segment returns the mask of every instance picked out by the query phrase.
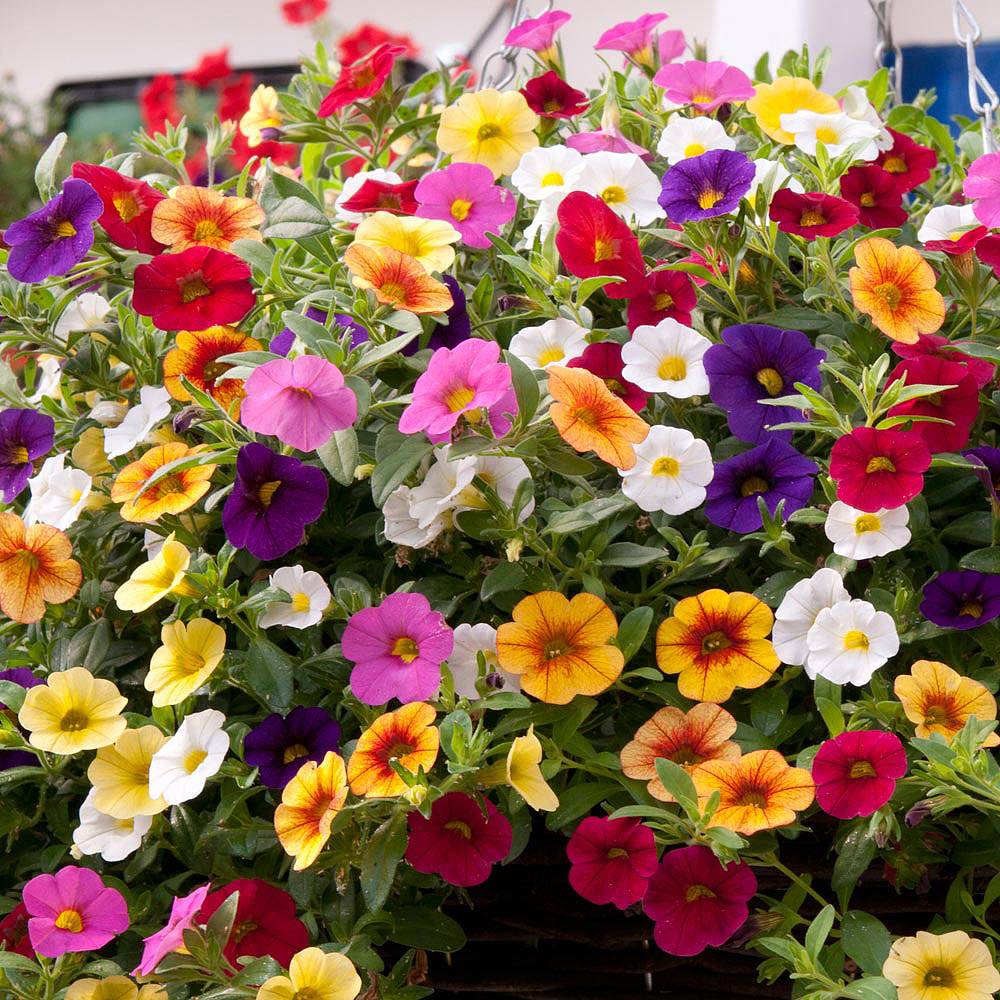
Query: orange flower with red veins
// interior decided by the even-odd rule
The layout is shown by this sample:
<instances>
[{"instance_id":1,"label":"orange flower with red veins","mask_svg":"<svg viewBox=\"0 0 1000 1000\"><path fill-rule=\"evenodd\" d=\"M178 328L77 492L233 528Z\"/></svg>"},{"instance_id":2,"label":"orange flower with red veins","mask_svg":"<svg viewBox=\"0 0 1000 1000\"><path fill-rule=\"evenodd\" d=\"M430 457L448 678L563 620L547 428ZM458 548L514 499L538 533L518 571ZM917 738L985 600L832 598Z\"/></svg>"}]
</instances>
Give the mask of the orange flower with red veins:
<instances>
[{"instance_id":1,"label":"orange flower with red veins","mask_svg":"<svg viewBox=\"0 0 1000 1000\"><path fill-rule=\"evenodd\" d=\"M610 391L603 380L585 369L556 366L548 368L548 390L553 400L549 410L550 417L563 440L578 452L594 451L601 459L621 470L632 469L636 460L633 445L642 442L649 432L649 426L625 403Z\"/></svg>"},{"instance_id":2,"label":"orange flower with red veins","mask_svg":"<svg viewBox=\"0 0 1000 1000\"><path fill-rule=\"evenodd\" d=\"M262 350L262 343L230 326L213 326L203 331L179 331L175 339L175 347L168 352L163 362L164 386L174 399L185 402L192 398L181 382L182 376L196 388L208 393L228 412L233 403L242 400L245 394L243 380L220 378L233 366L217 360L228 354ZM232 413L236 419L239 415L239 404Z\"/></svg>"},{"instance_id":3,"label":"orange flower with red veins","mask_svg":"<svg viewBox=\"0 0 1000 1000\"><path fill-rule=\"evenodd\" d=\"M331 751L325 754L322 762L307 761L283 789L281 803L276 809L274 817L275 832L285 852L295 859L293 870L300 871L312 865L329 839L333 820L344 804L348 792L344 761L338 754Z\"/></svg>"},{"instance_id":4,"label":"orange flower with red veins","mask_svg":"<svg viewBox=\"0 0 1000 1000\"><path fill-rule=\"evenodd\" d=\"M151 231L154 239L170 247L173 252L180 252L194 246L204 246L227 251L236 240L245 239L261 241L262 237L256 227L265 221L265 212L253 199L233 196L226 196L213 189L181 184L170 191L169 197L158 203L153 211Z\"/></svg>"},{"instance_id":5,"label":"orange flower with red veins","mask_svg":"<svg viewBox=\"0 0 1000 1000\"><path fill-rule=\"evenodd\" d=\"M366 797L386 797L399 795L406 790L407 784L393 769L389 762L393 761L415 775L421 767L426 772L432 768L438 756L440 738L438 730L433 724L436 714L432 706L422 702L412 702L377 718L361 736L349 761L348 776L352 793Z\"/></svg>"},{"instance_id":6,"label":"orange flower with red veins","mask_svg":"<svg viewBox=\"0 0 1000 1000\"><path fill-rule=\"evenodd\" d=\"M648 792L658 800L671 802L675 799L665 788L656 773L655 759L664 758L680 765L690 773L707 760L738 760L741 753L739 746L730 739L736 731L737 721L725 710L715 704L699 703L687 712L672 706L664 707L638 729L633 740L622 749L620 755L623 773L630 778L647 781Z\"/></svg>"},{"instance_id":7,"label":"orange flower with red veins","mask_svg":"<svg viewBox=\"0 0 1000 1000\"><path fill-rule=\"evenodd\" d=\"M780 752L769 749L754 751L734 761L718 760L705 762L693 771L691 775L698 795L699 805L703 810L713 793L719 792L719 803L711 821L712 825L725 827L745 836L759 831L789 825L795 821L796 813L809 807L814 798L815 786L808 770L789 766Z\"/></svg>"},{"instance_id":8,"label":"orange flower with red veins","mask_svg":"<svg viewBox=\"0 0 1000 1000\"><path fill-rule=\"evenodd\" d=\"M63 604L79 590L82 579L82 569L72 557L72 545L64 532L47 524L37 524L27 527L20 517L12 513L0 513L0 610L11 619L26 624L38 621L45 613L47 604Z\"/></svg>"},{"instance_id":9,"label":"orange flower with red veins","mask_svg":"<svg viewBox=\"0 0 1000 1000\"><path fill-rule=\"evenodd\" d=\"M389 246L376 247L354 243L344 253L343 260L352 274L353 284L358 288L371 290L380 303L417 314L444 313L453 306L453 298L447 286L430 276L421 264L412 257Z\"/></svg>"},{"instance_id":10,"label":"orange flower with red veins","mask_svg":"<svg viewBox=\"0 0 1000 1000\"><path fill-rule=\"evenodd\" d=\"M147 488L146 484L160 469L172 463L198 454L199 448L192 449L181 442L173 442L150 449L120 471L111 488L111 500L123 504L120 514L125 521L151 523L164 514L179 514L194 505L210 489L210 480L216 469L212 464L193 465L167 473Z\"/></svg>"}]
</instances>

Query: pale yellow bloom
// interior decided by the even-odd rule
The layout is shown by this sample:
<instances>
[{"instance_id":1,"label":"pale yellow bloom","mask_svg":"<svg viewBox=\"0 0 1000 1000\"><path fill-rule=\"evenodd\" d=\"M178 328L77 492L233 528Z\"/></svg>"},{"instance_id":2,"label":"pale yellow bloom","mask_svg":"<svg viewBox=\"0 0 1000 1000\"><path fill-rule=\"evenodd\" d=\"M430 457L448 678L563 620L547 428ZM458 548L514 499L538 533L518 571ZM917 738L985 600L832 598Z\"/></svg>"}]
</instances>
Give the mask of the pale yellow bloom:
<instances>
[{"instance_id":1,"label":"pale yellow bloom","mask_svg":"<svg viewBox=\"0 0 1000 1000\"><path fill-rule=\"evenodd\" d=\"M353 1000L361 990L362 982L351 960L344 955L337 953L325 953L319 948L311 947L298 952L291 960L288 976L277 976L267 980L258 991L256 1000L340 1000Z\"/></svg>"},{"instance_id":2,"label":"pale yellow bloom","mask_svg":"<svg viewBox=\"0 0 1000 1000\"><path fill-rule=\"evenodd\" d=\"M261 129L276 128L281 126L283 119L280 111L277 91L272 87L260 83L251 96L248 109L241 118L239 124L240 132L247 138L249 147L255 147L262 143Z\"/></svg>"},{"instance_id":3,"label":"pale yellow bloom","mask_svg":"<svg viewBox=\"0 0 1000 1000\"><path fill-rule=\"evenodd\" d=\"M985 944L961 930L940 934L918 931L916 936L896 939L882 969L883 976L896 986L899 1000L989 1000L1000 987L1000 978Z\"/></svg>"},{"instance_id":4,"label":"pale yellow bloom","mask_svg":"<svg viewBox=\"0 0 1000 1000\"><path fill-rule=\"evenodd\" d=\"M499 92L493 88L465 94L442 112L436 139L439 148L450 155L454 162L480 163L490 168L496 177L514 172L523 154L535 148L539 142L534 130L539 125L539 118L518 91Z\"/></svg>"},{"instance_id":5,"label":"pale yellow bloom","mask_svg":"<svg viewBox=\"0 0 1000 1000\"><path fill-rule=\"evenodd\" d=\"M179 621L165 624L161 630L162 646L155 651L151 659L150 668L144 682L146 689L153 692L153 706L158 707L179 704L205 683L221 661L225 648L225 630L217 624L203 618L196 618L187 625Z\"/></svg>"},{"instance_id":6,"label":"pale yellow bloom","mask_svg":"<svg viewBox=\"0 0 1000 1000\"><path fill-rule=\"evenodd\" d=\"M460 241L460 235L450 223L442 220L426 219L415 216L397 216L385 211L379 211L367 217L358 225L355 235L355 243L374 248L388 247L414 258L429 274L444 270L453 263L456 254L451 244Z\"/></svg>"},{"instance_id":7,"label":"pale yellow bloom","mask_svg":"<svg viewBox=\"0 0 1000 1000\"><path fill-rule=\"evenodd\" d=\"M93 806L103 813L119 820L130 820L138 816L151 816L164 811L168 805L161 797L153 798L149 792L149 770L153 755L166 743L166 736L155 726L149 725L124 731L114 745L99 749L86 774L94 787Z\"/></svg>"},{"instance_id":8,"label":"pale yellow bloom","mask_svg":"<svg viewBox=\"0 0 1000 1000\"><path fill-rule=\"evenodd\" d=\"M514 739L506 760L506 771L508 784L519 792L530 807L543 811L553 811L559 806L558 797L547 783L542 775L539 765L542 759L542 748L532 725L526 734Z\"/></svg>"}]
</instances>

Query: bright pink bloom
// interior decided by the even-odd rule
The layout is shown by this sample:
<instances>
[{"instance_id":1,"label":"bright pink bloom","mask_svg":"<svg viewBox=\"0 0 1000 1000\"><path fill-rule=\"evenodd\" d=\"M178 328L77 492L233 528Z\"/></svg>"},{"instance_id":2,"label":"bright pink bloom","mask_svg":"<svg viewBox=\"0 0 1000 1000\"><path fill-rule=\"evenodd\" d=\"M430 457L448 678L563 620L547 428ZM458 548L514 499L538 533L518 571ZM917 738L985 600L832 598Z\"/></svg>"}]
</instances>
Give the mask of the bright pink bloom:
<instances>
[{"instance_id":1,"label":"bright pink bloom","mask_svg":"<svg viewBox=\"0 0 1000 1000\"><path fill-rule=\"evenodd\" d=\"M197 915L209 893L210 885L205 885L196 889L184 897L175 897L167 924L159 931L145 938L143 953L139 964L132 972L133 976L150 975L167 955L176 951L183 946L183 931L195 925Z\"/></svg>"},{"instance_id":2,"label":"bright pink bloom","mask_svg":"<svg viewBox=\"0 0 1000 1000\"><path fill-rule=\"evenodd\" d=\"M679 57L685 52L687 45L683 31L677 30L672 30L659 33L658 46L660 64L666 64Z\"/></svg>"},{"instance_id":3,"label":"bright pink bloom","mask_svg":"<svg viewBox=\"0 0 1000 1000\"><path fill-rule=\"evenodd\" d=\"M654 65L655 45L657 38L656 27L669 16L664 13L641 14L637 19L616 24L602 34L594 46L595 50L622 51L639 65L650 67Z\"/></svg>"},{"instance_id":4,"label":"bright pink bloom","mask_svg":"<svg viewBox=\"0 0 1000 1000\"><path fill-rule=\"evenodd\" d=\"M622 345L612 341L589 344L581 355L567 362L567 366L584 368L603 380L610 391L621 399L636 412L640 412L649 400L646 392L623 377L624 364L621 355Z\"/></svg>"},{"instance_id":5,"label":"bright pink bloom","mask_svg":"<svg viewBox=\"0 0 1000 1000\"><path fill-rule=\"evenodd\" d=\"M392 71L397 57L405 51L402 47L386 43L380 46L353 64L343 67L337 81L320 105L317 113L318 117L326 117L339 112L348 106L371 97L379 92Z\"/></svg>"},{"instance_id":6,"label":"bright pink bloom","mask_svg":"<svg viewBox=\"0 0 1000 1000\"><path fill-rule=\"evenodd\" d=\"M812 772L816 787L816 802L826 812L840 820L870 815L891 799L897 780L907 773L907 760L903 745L894 733L880 731L847 731L823 743L813 761Z\"/></svg>"},{"instance_id":7,"label":"bright pink bloom","mask_svg":"<svg viewBox=\"0 0 1000 1000\"><path fill-rule=\"evenodd\" d=\"M1000 153L990 153L980 157L971 164L963 185L963 194L974 203L974 214L981 223L989 228L1000 227Z\"/></svg>"},{"instance_id":8,"label":"bright pink bloom","mask_svg":"<svg viewBox=\"0 0 1000 1000\"><path fill-rule=\"evenodd\" d=\"M482 164L468 163L455 163L445 168L425 175L417 184L414 194L419 206L417 214L422 217L447 221L460 233L464 243L473 247L487 249L492 246L485 233L496 233L513 218L516 210L516 200L508 190L495 184L492 170Z\"/></svg>"},{"instance_id":9,"label":"bright pink bloom","mask_svg":"<svg viewBox=\"0 0 1000 1000\"><path fill-rule=\"evenodd\" d=\"M859 427L838 439L831 450L830 475L836 481L838 499L863 511L873 513L883 509L894 509L903 505L921 492L924 482L923 474L931 464L931 453L920 435L912 431Z\"/></svg>"},{"instance_id":10,"label":"bright pink bloom","mask_svg":"<svg viewBox=\"0 0 1000 1000\"><path fill-rule=\"evenodd\" d=\"M527 19L510 30L504 40L504 45L519 48L526 48L543 55L549 54L553 48L557 31L571 19L572 14L561 10L553 10L534 18Z\"/></svg>"},{"instance_id":11,"label":"bright pink bloom","mask_svg":"<svg viewBox=\"0 0 1000 1000\"><path fill-rule=\"evenodd\" d=\"M184 73L183 79L202 89L206 88L213 82L225 79L233 73L228 61L229 47L224 47L217 51L206 53L200 57L199 62L191 69Z\"/></svg>"},{"instance_id":12,"label":"bright pink bloom","mask_svg":"<svg viewBox=\"0 0 1000 1000\"><path fill-rule=\"evenodd\" d=\"M592 816L581 821L567 844L567 855L571 863L569 878L572 888L582 897L595 904L611 903L623 910L644 897L650 878L657 869L657 853L653 831L636 819L614 819Z\"/></svg>"},{"instance_id":13,"label":"bright pink bloom","mask_svg":"<svg viewBox=\"0 0 1000 1000\"><path fill-rule=\"evenodd\" d=\"M970 356L951 347L961 347L961 341L953 344L947 338L937 334L922 334L914 344L907 344L893 340L890 345L895 354L905 359L927 356L937 357L949 362L959 362L964 364L975 380L977 388L981 389L991 382L995 375L995 365L987 360Z\"/></svg>"},{"instance_id":14,"label":"bright pink bloom","mask_svg":"<svg viewBox=\"0 0 1000 1000\"><path fill-rule=\"evenodd\" d=\"M724 868L709 848L700 845L680 848L665 854L650 882L643 903L645 913L655 921L654 940L663 951L677 956L694 956L710 946L720 947L744 924L749 914L748 901L757 891L757 881L750 867L744 862L733 863Z\"/></svg>"},{"instance_id":15,"label":"bright pink bloom","mask_svg":"<svg viewBox=\"0 0 1000 1000\"><path fill-rule=\"evenodd\" d=\"M622 153L633 153L645 160L651 159L652 155L648 149L629 140L619 131L614 128L603 128L599 130L573 133L566 137L565 144L583 154L604 151Z\"/></svg>"},{"instance_id":16,"label":"bright pink bloom","mask_svg":"<svg viewBox=\"0 0 1000 1000\"><path fill-rule=\"evenodd\" d=\"M653 82L664 88L666 99L681 105L692 105L702 112L714 111L723 104L747 100L754 96L755 90L749 77L741 70L722 61L710 61L690 60L682 63L674 63L662 66L653 78Z\"/></svg>"}]
</instances>

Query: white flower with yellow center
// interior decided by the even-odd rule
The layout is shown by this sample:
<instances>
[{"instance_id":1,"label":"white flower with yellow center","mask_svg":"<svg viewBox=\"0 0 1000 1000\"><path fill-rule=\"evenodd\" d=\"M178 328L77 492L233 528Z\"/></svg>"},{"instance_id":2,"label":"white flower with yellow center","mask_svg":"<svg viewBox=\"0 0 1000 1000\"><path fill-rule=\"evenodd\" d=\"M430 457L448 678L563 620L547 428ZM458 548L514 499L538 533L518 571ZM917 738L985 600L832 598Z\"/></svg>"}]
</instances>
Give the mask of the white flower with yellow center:
<instances>
[{"instance_id":1,"label":"white flower with yellow center","mask_svg":"<svg viewBox=\"0 0 1000 1000\"><path fill-rule=\"evenodd\" d=\"M715 149L736 150L736 140L728 135L723 125L714 118L706 117L687 118L680 115L672 115L660 137L657 147L657 153L665 158L669 164L673 165L684 160Z\"/></svg>"},{"instance_id":2,"label":"white flower with yellow center","mask_svg":"<svg viewBox=\"0 0 1000 1000\"><path fill-rule=\"evenodd\" d=\"M583 170L579 178L577 189L598 197L620 217L631 224L648 225L657 219L665 217L666 213L657 200L661 191L661 182L636 153L621 153L602 151L584 156Z\"/></svg>"},{"instance_id":3,"label":"white flower with yellow center","mask_svg":"<svg viewBox=\"0 0 1000 1000\"><path fill-rule=\"evenodd\" d=\"M360 171L345 180L341 191L334 201L334 209L336 218L342 222L355 223L361 222L365 217L364 213L354 212L343 208L344 203L350 201L360 190L367 180L374 180L386 183L397 184L402 182L400 175L393 171L379 168L366 171Z\"/></svg>"},{"instance_id":4,"label":"white flower with yellow center","mask_svg":"<svg viewBox=\"0 0 1000 1000\"><path fill-rule=\"evenodd\" d=\"M511 338L509 349L511 353L530 367L536 369L546 369L553 365L565 365L566 362L582 355L587 346L587 329L567 318L560 317L536 326L525 327Z\"/></svg>"},{"instance_id":5,"label":"white flower with yellow center","mask_svg":"<svg viewBox=\"0 0 1000 1000\"><path fill-rule=\"evenodd\" d=\"M448 667L453 678L456 695L474 700L484 697L477 688L477 682L480 678L478 654L482 652L486 670L482 686L487 695L491 690L508 691L520 691L520 678L501 669L497 661L496 644L496 629L486 623L474 624L461 624L454 629L454 645L452 654L448 658Z\"/></svg>"},{"instance_id":6,"label":"white flower with yellow center","mask_svg":"<svg viewBox=\"0 0 1000 1000\"><path fill-rule=\"evenodd\" d=\"M111 308L109 302L100 294L93 292L84 292L71 302L60 315L54 327L54 336L60 343L65 343L70 335L75 332L89 332L102 328L104 320Z\"/></svg>"},{"instance_id":7,"label":"white flower with yellow center","mask_svg":"<svg viewBox=\"0 0 1000 1000\"><path fill-rule=\"evenodd\" d=\"M926 216L917 234L918 241L923 244L931 242L957 242L967 233L980 225L974 214L974 205L948 205L932 208Z\"/></svg>"},{"instance_id":8,"label":"white flower with yellow center","mask_svg":"<svg viewBox=\"0 0 1000 1000\"><path fill-rule=\"evenodd\" d=\"M864 88L856 85L847 86L841 101L844 113L853 119L865 122L879 131L875 139L877 147L881 152L892 148L894 140L875 108L870 101Z\"/></svg>"},{"instance_id":9,"label":"white flower with yellow center","mask_svg":"<svg viewBox=\"0 0 1000 1000\"><path fill-rule=\"evenodd\" d=\"M842 112L823 114L807 110L802 110L780 116L781 128L792 134L797 147L808 155L815 156L818 144L822 142L831 159L851 150L855 159L868 161L876 159L879 153L875 140L880 130L866 121L853 118Z\"/></svg>"},{"instance_id":10,"label":"white flower with yellow center","mask_svg":"<svg viewBox=\"0 0 1000 1000\"><path fill-rule=\"evenodd\" d=\"M707 487L714 475L714 466L708 445L685 429L658 425L651 427L644 441L635 446L636 463L630 470L620 471L623 493L646 512L659 511L672 515L678 515L696 508L705 501Z\"/></svg>"},{"instance_id":11,"label":"white flower with yellow center","mask_svg":"<svg viewBox=\"0 0 1000 1000\"><path fill-rule=\"evenodd\" d=\"M165 388L154 386L143 386L140 390L140 402L129 409L119 424L104 431L104 451L108 458L118 457L126 454L148 439L155 427L170 415L170 394Z\"/></svg>"},{"instance_id":12,"label":"white flower with yellow center","mask_svg":"<svg viewBox=\"0 0 1000 1000\"><path fill-rule=\"evenodd\" d=\"M419 549L426 547L449 526L449 520L446 510L439 510L430 523L422 527L412 512L412 488L402 484L390 494L383 506L384 532L387 542L410 548Z\"/></svg>"},{"instance_id":13,"label":"white flower with yellow center","mask_svg":"<svg viewBox=\"0 0 1000 1000\"><path fill-rule=\"evenodd\" d=\"M161 798L172 806L196 798L203 790L207 780L218 772L229 749L230 737L222 728L227 718L222 712L210 709L187 716L170 739L153 755L149 770L150 794Z\"/></svg>"},{"instance_id":14,"label":"white flower with yellow center","mask_svg":"<svg viewBox=\"0 0 1000 1000\"><path fill-rule=\"evenodd\" d=\"M32 403L38 403L44 398L59 398L61 390L62 359L53 355L39 355L35 377L34 390L32 394L25 398Z\"/></svg>"},{"instance_id":15,"label":"white flower with yellow center","mask_svg":"<svg viewBox=\"0 0 1000 1000\"><path fill-rule=\"evenodd\" d=\"M583 169L584 157L580 152L562 145L535 148L524 154L510 178L512 185L529 201L546 201L556 198L556 203L571 191L576 190Z\"/></svg>"},{"instance_id":16,"label":"white flower with yellow center","mask_svg":"<svg viewBox=\"0 0 1000 1000\"><path fill-rule=\"evenodd\" d=\"M857 561L885 555L902 548L910 541L911 533L908 527L908 510L905 505L889 510L883 509L873 513L864 512L839 501L835 501L830 508L824 529L829 540L834 543L834 553Z\"/></svg>"},{"instance_id":17,"label":"white flower with yellow center","mask_svg":"<svg viewBox=\"0 0 1000 1000\"><path fill-rule=\"evenodd\" d=\"M492 489L502 503L511 506L519 486L525 480L530 480L530 472L526 464L520 458L501 456L476 456L474 476ZM473 481L455 496L455 511L473 509L487 509L488 505L478 486ZM534 500L533 495L519 512L519 521L523 521L534 509Z\"/></svg>"},{"instance_id":18,"label":"white flower with yellow center","mask_svg":"<svg viewBox=\"0 0 1000 1000\"><path fill-rule=\"evenodd\" d=\"M775 622L772 632L772 641L775 651L783 663L791 665L803 665L809 656L806 638L820 611L851 599L839 572L827 567L817 570L810 578L798 582L787 591L775 613Z\"/></svg>"},{"instance_id":19,"label":"white flower with yellow center","mask_svg":"<svg viewBox=\"0 0 1000 1000\"><path fill-rule=\"evenodd\" d=\"M861 599L840 602L820 611L806 638L808 657L805 664L806 673L812 680L819 676L837 684L849 683L858 686L868 683L876 670L897 653L900 645L895 622L889 614L876 610L874 606Z\"/></svg>"},{"instance_id":20,"label":"white flower with yellow center","mask_svg":"<svg viewBox=\"0 0 1000 1000\"><path fill-rule=\"evenodd\" d=\"M471 488L476 472L476 457L468 456L453 461L449 461L449 448L437 449L435 456L436 461L430 468L421 484L411 490L409 497L410 513L420 529L426 529L443 516L446 525L452 524L452 514L463 491Z\"/></svg>"},{"instance_id":21,"label":"white flower with yellow center","mask_svg":"<svg viewBox=\"0 0 1000 1000\"><path fill-rule=\"evenodd\" d=\"M80 822L72 836L75 848L83 855L99 855L107 862L120 862L140 847L143 837L151 827L153 816L143 815L128 819L116 819L98 810L94 804L95 792L92 788L81 806L79 816Z\"/></svg>"},{"instance_id":22,"label":"white flower with yellow center","mask_svg":"<svg viewBox=\"0 0 1000 1000\"><path fill-rule=\"evenodd\" d=\"M299 565L278 568L271 574L269 582L272 587L285 591L289 595L290 601L269 602L259 620L260 627L265 628L281 625L299 629L307 628L319 623L331 600L331 592L321 575L312 571L306 571Z\"/></svg>"},{"instance_id":23,"label":"white flower with yellow center","mask_svg":"<svg viewBox=\"0 0 1000 1000\"><path fill-rule=\"evenodd\" d=\"M38 473L29 480L28 484L31 496L24 513L25 524L44 523L65 530L75 522L86 505L92 491L92 478L85 471L65 466L66 454L60 454L47 458Z\"/></svg>"},{"instance_id":24,"label":"white flower with yellow center","mask_svg":"<svg viewBox=\"0 0 1000 1000\"><path fill-rule=\"evenodd\" d=\"M709 393L709 383L703 362L704 354L712 344L708 339L671 318L666 318L654 326L639 326L633 333L631 340L622 347L623 377L648 392L661 392L676 398L688 398Z\"/></svg>"}]
</instances>

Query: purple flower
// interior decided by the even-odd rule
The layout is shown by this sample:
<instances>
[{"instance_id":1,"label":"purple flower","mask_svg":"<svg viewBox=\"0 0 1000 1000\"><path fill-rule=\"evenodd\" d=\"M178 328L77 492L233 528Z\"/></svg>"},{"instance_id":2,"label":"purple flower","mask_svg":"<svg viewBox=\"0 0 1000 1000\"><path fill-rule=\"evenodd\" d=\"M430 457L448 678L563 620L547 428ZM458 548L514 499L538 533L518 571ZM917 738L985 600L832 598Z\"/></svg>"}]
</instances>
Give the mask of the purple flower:
<instances>
[{"instance_id":1,"label":"purple flower","mask_svg":"<svg viewBox=\"0 0 1000 1000\"><path fill-rule=\"evenodd\" d=\"M757 499L762 497L772 516L781 500L785 501L783 512L784 518L807 505L812 494L817 466L813 461L803 456L787 443L771 438L766 443L716 465L714 478L707 488L706 516L712 523L741 534L762 528L762 521Z\"/></svg>"},{"instance_id":2,"label":"purple flower","mask_svg":"<svg viewBox=\"0 0 1000 1000\"><path fill-rule=\"evenodd\" d=\"M981 481L986 489L987 495L995 509L1000 509L1000 449L988 446L982 446L962 452L964 456L975 465L974 473Z\"/></svg>"},{"instance_id":3,"label":"purple flower","mask_svg":"<svg viewBox=\"0 0 1000 1000\"><path fill-rule=\"evenodd\" d=\"M730 429L736 437L752 443L760 443L772 436L787 441L791 440L792 431L768 431L767 426L802 419L802 412L790 406L769 406L760 401L796 393L793 383L802 382L817 390L822 387L818 364L826 357L823 351L815 349L804 334L796 330L785 330L765 325L744 324L730 327L722 332L723 342L710 347L704 356L704 366L709 379L711 400L726 411Z\"/></svg>"},{"instance_id":4,"label":"purple flower","mask_svg":"<svg viewBox=\"0 0 1000 1000\"><path fill-rule=\"evenodd\" d=\"M324 708L297 706L285 718L278 714L271 714L246 735L244 742L244 758L247 764L258 768L261 782L269 787L280 789L284 787L304 763L310 761L321 762L327 751L337 751L341 734L340 726Z\"/></svg>"},{"instance_id":5,"label":"purple flower","mask_svg":"<svg viewBox=\"0 0 1000 1000\"><path fill-rule=\"evenodd\" d=\"M38 764L38 760L34 753L21 750L0 750L0 771L22 766L34 766ZM44 684L43 680L37 677L29 668L13 668L0 671L0 681L8 681L25 689ZM0 711L6 710L7 706L0 701Z\"/></svg>"},{"instance_id":6,"label":"purple flower","mask_svg":"<svg viewBox=\"0 0 1000 1000\"><path fill-rule=\"evenodd\" d=\"M443 347L453 348L471 337L471 323L467 311L466 296L460 284L453 276L444 274L440 278L452 293L453 305L447 311L448 325L437 324L432 332L427 346L433 350Z\"/></svg>"},{"instance_id":7,"label":"purple flower","mask_svg":"<svg viewBox=\"0 0 1000 1000\"><path fill-rule=\"evenodd\" d=\"M732 211L749 189L755 175L753 163L742 153L732 150L716 149L683 160L670 168L664 177L658 203L667 213L669 219L677 224L717 217Z\"/></svg>"},{"instance_id":8,"label":"purple flower","mask_svg":"<svg viewBox=\"0 0 1000 1000\"><path fill-rule=\"evenodd\" d=\"M496 233L514 217L517 203L509 191L495 184L492 170L479 163L455 163L445 168L425 175L416 186L414 194L420 206L417 215L421 217L447 221L459 232L465 245L488 250L491 244L485 233Z\"/></svg>"},{"instance_id":9,"label":"purple flower","mask_svg":"<svg viewBox=\"0 0 1000 1000\"><path fill-rule=\"evenodd\" d=\"M351 334L351 347L355 348L369 339L367 331L350 316L342 313L338 313L333 315L336 323L339 327L347 328ZM295 332L286 326L282 331L271 339L269 349L271 353L287 356L295 340ZM326 324L327 314L324 310L309 306L306 311L305 316L317 323Z\"/></svg>"},{"instance_id":10,"label":"purple flower","mask_svg":"<svg viewBox=\"0 0 1000 1000\"><path fill-rule=\"evenodd\" d=\"M965 630L975 628L1000 616L1000 575L983 573L973 570L942 572L924 586L920 611L929 620L940 627Z\"/></svg>"},{"instance_id":11,"label":"purple flower","mask_svg":"<svg viewBox=\"0 0 1000 1000\"><path fill-rule=\"evenodd\" d=\"M328 481L323 472L292 457L279 455L262 445L252 442L242 447L238 453L234 488L223 507L222 520L227 539L235 546L246 548L258 559L267 560L278 558L295 548L302 540L304 528L320 516L328 498Z\"/></svg>"},{"instance_id":12,"label":"purple flower","mask_svg":"<svg viewBox=\"0 0 1000 1000\"><path fill-rule=\"evenodd\" d=\"M0 489L5 503L11 504L25 487L33 471L33 460L47 454L53 447L55 423L50 416L27 409L7 409L0 412Z\"/></svg>"},{"instance_id":13,"label":"purple flower","mask_svg":"<svg viewBox=\"0 0 1000 1000\"><path fill-rule=\"evenodd\" d=\"M12 224L4 233L4 241L11 249L7 263L10 274L19 281L28 283L41 281L50 276L64 275L85 257L94 241L93 223L102 215L104 208L101 198L85 180L70 178L64 181L61 192L37 211Z\"/></svg>"}]
</instances>

